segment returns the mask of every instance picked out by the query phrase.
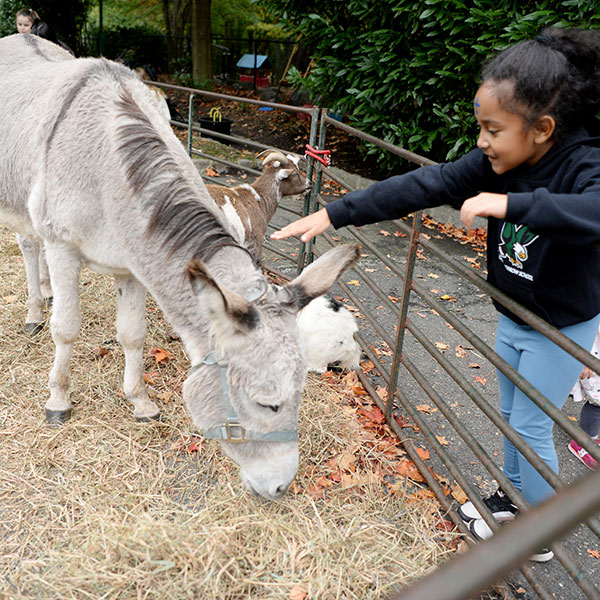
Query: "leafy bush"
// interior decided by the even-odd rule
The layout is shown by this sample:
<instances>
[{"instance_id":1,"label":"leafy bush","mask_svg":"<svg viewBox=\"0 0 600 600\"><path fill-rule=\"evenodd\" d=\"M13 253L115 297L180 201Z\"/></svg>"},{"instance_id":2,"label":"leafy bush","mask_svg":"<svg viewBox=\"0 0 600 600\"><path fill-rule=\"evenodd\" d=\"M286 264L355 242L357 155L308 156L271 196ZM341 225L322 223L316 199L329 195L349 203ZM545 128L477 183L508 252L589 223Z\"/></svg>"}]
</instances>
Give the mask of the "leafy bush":
<instances>
[{"instance_id":1,"label":"leafy bush","mask_svg":"<svg viewBox=\"0 0 600 600\"><path fill-rule=\"evenodd\" d=\"M476 142L477 129L472 110L472 102L482 62L508 45L534 36L546 26L574 26L600 28L600 16L595 3L584 3L577 0L544 0L540 2L507 0L308 0L300 4L293 0L254 0L279 17L281 23L294 37L299 35L316 62L305 80L296 72L291 74L292 80L311 93L312 101L343 113L353 126L387 141L439 161L454 158L470 149ZM379 154L389 170L398 170L398 160L387 156L372 145L367 152Z\"/></svg>"}]
</instances>

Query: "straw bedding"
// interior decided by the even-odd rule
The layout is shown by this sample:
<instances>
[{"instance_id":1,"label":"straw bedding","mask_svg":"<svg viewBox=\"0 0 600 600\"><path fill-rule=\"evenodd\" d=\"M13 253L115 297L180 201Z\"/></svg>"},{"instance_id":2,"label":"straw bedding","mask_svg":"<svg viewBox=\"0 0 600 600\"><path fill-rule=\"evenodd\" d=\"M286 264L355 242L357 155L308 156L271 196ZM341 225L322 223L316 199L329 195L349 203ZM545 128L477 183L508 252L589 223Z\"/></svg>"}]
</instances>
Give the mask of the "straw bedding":
<instances>
[{"instance_id":1,"label":"straw bedding","mask_svg":"<svg viewBox=\"0 0 600 600\"><path fill-rule=\"evenodd\" d=\"M447 557L453 534L443 531L435 503L414 501L402 487L383 485L391 459L389 440L379 441L357 421L354 400L338 380L309 376L301 409L299 473L289 493L277 504L249 496L240 483L236 466L219 451L218 443L197 437L179 394L188 364L179 342L171 340L158 308L148 299L148 335L145 369L153 397L162 409L161 423L136 424L120 389L123 358L114 338L114 291L111 279L83 270L81 287L83 327L72 358L74 411L72 419L63 427L46 426L43 416L47 378L54 352L48 326L34 339L21 332L26 312L24 268L13 233L0 231L0 598L221 599L371 599L385 597L428 572ZM169 356L151 348L167 349Z\"/></svg>"}]
</instances>

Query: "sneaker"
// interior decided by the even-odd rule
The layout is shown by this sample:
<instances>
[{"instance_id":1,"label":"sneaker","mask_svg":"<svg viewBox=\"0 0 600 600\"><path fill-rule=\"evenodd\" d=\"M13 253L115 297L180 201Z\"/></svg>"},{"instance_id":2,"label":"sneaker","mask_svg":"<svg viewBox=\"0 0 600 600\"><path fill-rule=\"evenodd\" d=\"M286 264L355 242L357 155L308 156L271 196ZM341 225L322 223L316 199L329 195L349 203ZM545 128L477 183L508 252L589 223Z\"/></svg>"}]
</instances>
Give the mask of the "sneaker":
<instances>
[{"instance_id":1,"label":"sneaker","mask_svg":"<svg viewBox=\"0 0 600 600\"><path fill-rule=\"evenodd\" d=\"M593 470L597 467L598 463L589 453L574 440L571 440L568 446L569 451L581 461L584 465Z\"/></svg>"},{"instance_id":2,"label":"sneaker","mask_svg":"<svg viewBox=\"0 0 600 600\"><path fill-rule=\"evenodd\" d=\"M546 562L550 560L555 556L552 550L548 548L543 548L529 557L529 560L536 562Z\"/></svg>"},{"instance_id":3,"label":"sneaker","mask_svg":"<svg viewBox=\"0 0 600 600\"><path fill-rule=\"evenodd\" d=\"M489 539L493 536L493 531L482 518L472 520L469 524L469 529L473 537L478 541L483 541ZM552 550L548 548L542 548L531 556L528 559L535 562L546 562L550 560L555 556Z\"/></svg>"},{"instance_id":4,"label":"sneaker","mask_svg":"<svg viewBox=\"0 0 600 600\"><path fill-rule=\"evenodd\" d=\"M518 508L512 503L500 488L495 493L483 499L483 502L487 505L495 519L499 522L511 521L518 513ZM458 508L458 513L462 520L467 524L476 519L481 519L481 515L472 502L468 501Z\"/></svg>"}]
</instances>

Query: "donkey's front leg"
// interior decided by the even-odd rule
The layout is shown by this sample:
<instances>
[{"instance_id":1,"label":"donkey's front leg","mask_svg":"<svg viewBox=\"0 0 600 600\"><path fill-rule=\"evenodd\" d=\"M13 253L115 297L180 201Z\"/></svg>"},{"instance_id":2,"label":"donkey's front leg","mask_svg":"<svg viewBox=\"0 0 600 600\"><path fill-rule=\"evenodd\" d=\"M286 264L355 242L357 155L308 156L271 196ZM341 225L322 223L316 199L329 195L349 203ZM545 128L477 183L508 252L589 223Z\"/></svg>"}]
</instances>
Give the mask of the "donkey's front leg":
<instances>
[{"instance_id":1,"label":"donkey's front leg","mask_svg":"<svg viewBox=\"0 0 600 600\"><path fill-rule=\"evenodd\" d=\"M54 295L54 305L50 321L52 338L55 344L55 360L49 378L50 398L46 404L46 420L50 423L64 423L71 415L72 405L69 398L70 372L70 360L72 352L73 344L80 330L81 319L78 288L81 265L81 261L77 252L68 245L61 243L49 243L46 247L46 254Z\"/></svg>"},{"instance_id":2,"label":"donkey's front leg","mask_svg":"<svg viewBox=\"0 0 600 600\"><path fill-rule=\"evenodd\" d=\"M160 411L156 404L149 399L143 379L143 367L142 352L146 332L145 311L146 290L134 277L115 276L117 288L117 315L116 324L118 340L122 346L125 354L125 368L123 390L127 398L134 406L134 417L139 421L155 420L159 418Z\"/></svg>"},{"instance_id":3,"label":"donkey's front leg","mask_svg":"<svg viewBox=\"0 0 600 600\"><path fill-rule=\"evenodd\" d=\"M24 259L27 281L28 292L27 305L27 313L25 325L26 332L34 335L40 332L42 328L44 302L40 285L40 279L39 260L41 252L41 245L39 241L33 237L17 234L17 240Z\"/></svg>"}]
</instances>

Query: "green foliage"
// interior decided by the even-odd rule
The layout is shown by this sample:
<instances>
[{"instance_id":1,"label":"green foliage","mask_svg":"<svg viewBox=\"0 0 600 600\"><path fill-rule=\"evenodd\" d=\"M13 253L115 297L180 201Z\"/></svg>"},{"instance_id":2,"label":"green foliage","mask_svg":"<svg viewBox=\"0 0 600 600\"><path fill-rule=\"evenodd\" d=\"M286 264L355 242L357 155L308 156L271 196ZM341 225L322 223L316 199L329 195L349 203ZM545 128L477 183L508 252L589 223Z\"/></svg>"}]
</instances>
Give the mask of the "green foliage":
<instances>
[{"instance_id":1,"label":"green foliage","mask_svg":"<svg viewBox=\"0 0 600 600\"><path fill-rule=\"evenodd\" d=\"M299 35L316 63L306 80L296 71L287 76L311 94L312 101L342 112L355 127L397 145L439 161L454 158L470 149L476 141L477 129L472 112L472 101L482 63L499 50L518 41L535 36L542 28L553 25L600 28L600 13L595 2L585 3L578 0L544 0L540 2L505 0L310 0L298 4L293 0L254 0L278 18L287 31L295 37ZM390 170L397 167L397 160L386 156L373 146L367 152L381 155Z\"/></svg>"},{"instance_id":2,"label":"green foliage","mask_svg":"<svg viewBox=\"0 0 600 600\"><path fill-rule=\"evenodd\" d=\"M36 0L32 2L27 2L12 0L0 0L0 37L16 33L15 17L17 11L23 8L31 8L39 14L41 19L49 25L59 38L72 48L77 49L79 35L85 23L91 0Z\"/></svg>"},{"instance_id":3,"label":"green foliage","mask_svg":"<svg viewBox=\"0 0 600 600\"><path fill-rule=\"evenodd\" d=\"M162 6L162 0L103 0L103 28L107 30L117 30L121 28L134 29L141 26L159 33L165 33L165 27ZM87 25L97 31L99 24L99 2L96 0L89 13Z\"/></svg>"}]
</instances>

